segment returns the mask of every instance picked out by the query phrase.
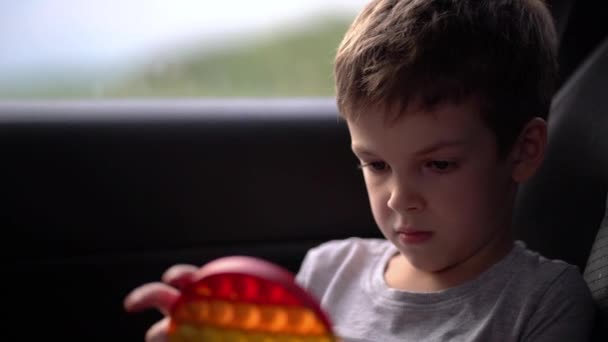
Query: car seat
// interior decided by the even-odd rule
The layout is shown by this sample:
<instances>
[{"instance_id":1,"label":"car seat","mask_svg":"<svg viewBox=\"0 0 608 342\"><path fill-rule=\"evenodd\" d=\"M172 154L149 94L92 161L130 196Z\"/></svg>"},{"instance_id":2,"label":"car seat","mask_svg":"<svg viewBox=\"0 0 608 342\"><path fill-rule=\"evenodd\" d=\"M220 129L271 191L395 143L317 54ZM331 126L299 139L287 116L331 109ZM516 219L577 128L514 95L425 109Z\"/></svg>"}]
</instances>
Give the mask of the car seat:
<instances>
[{"instance_id":1,"label":"car seat","mask_svg":"<svg viewBox=\"0 0 608 342\"><path fill-rule=\"evenodd\" d=\"M548 120L548 146L544 162L536 176L519 189L514 219L517 238L526 241L527 245L548 257L561 259L576 265L583 271L594 296L599 312L595 339L606 341L608 326L608 229L607 207L608 173L608 78L608 38L605 38L563 85L554 98Z\"/></svg>"}]
</instances>

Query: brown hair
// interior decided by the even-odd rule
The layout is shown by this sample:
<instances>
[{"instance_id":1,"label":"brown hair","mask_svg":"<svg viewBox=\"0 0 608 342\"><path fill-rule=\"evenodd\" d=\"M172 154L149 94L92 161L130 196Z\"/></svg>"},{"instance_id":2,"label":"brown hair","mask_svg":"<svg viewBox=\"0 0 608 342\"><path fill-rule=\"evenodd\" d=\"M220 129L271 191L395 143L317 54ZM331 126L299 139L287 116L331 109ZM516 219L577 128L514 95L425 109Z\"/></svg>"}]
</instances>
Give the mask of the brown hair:
<instances>
[{"instance_id":1,"label":"brown hair","mask_svg":"<svg viewBox=\"0 0 608 342\"><path fill-rule=\"evenodd\" d=\"M556 56L557 38L551 15L542 0L372 0L353 22L339 47L335 62L334 72L338 109L347 120L377 107L387 109L398 117L408 105L414 102L423 109L429 110L437 104L475 98L480 105L482 120L495 132L500 155L504 156L509 151L524 125L532 118L538 116L546 118L554 91L557 69Z\"/></svg>"}]
</instances>

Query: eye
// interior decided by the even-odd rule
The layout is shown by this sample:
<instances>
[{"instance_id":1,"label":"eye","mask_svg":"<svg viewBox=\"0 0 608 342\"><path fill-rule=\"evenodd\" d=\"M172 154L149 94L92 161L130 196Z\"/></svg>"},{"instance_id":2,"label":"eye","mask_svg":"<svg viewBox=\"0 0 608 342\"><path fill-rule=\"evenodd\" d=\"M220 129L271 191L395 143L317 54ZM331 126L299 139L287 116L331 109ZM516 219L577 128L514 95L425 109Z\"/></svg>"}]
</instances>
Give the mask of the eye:
<instances>
[{"instance_id":1,"label":"eye","mask_svg":"<svg viewBox=\"0 0 608 342\"><path fill-rule=\"evenodd\" d=\"M428 167L438 172L445 172L457 167L457 163L456 162L448 161L434 160L426 163L426 167Z\"/></svg>"},{"instance_id":2,"label":"eye","mask_svg":"<svg viewBox=\"0 0 608 342\"><path fill-rule=\"evenodd\" d=\"M374 161L376 162L363 163L358 166L359 169L368 168L375 172L379 172L384 171L388 169L388 165L384 162L380 161Z\"/></svg>"}]
</instances>

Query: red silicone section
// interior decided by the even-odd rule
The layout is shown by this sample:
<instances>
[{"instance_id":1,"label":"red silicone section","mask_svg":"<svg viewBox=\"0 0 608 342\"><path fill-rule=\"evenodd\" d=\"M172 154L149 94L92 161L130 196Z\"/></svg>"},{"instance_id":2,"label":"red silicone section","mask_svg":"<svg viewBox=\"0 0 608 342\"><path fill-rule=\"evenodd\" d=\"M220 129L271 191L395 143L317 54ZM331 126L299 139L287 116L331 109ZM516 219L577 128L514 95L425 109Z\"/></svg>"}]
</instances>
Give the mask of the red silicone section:
<instances>
[{"instance_id":1,"label":"red silicone section","mask_svg":"<svg viewBox=\"0 0 608 342\"><path fill-rule=\"evenodd\" d=\"M279 266L261 259L244 256L231 256L215 260L203 266L199 271L194 282L182 290L182 295L173 308L174 310L185 302L204 299L218 299L227 301L244 302L266 305L287 306L301 306L312 310L326 327L328 331L332 331L330 321L320 307L316 299L296 283L293 274Z\"/></svg>"}]
</instances>

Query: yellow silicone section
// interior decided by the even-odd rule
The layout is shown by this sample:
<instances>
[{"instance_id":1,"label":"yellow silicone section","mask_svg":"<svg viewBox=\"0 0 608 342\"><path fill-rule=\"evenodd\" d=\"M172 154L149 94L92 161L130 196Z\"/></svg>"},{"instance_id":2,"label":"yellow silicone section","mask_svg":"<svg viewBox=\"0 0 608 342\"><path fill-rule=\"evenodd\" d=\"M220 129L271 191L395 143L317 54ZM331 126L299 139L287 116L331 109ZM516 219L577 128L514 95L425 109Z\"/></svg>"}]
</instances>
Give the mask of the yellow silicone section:
<instances>
[{"instance_id":1,"label":"yellow silicone section","mask_svg":"<svg viewBox=\"0 0 608 342\"><path fill-rule=\"evenodd\" d=\"M169 336L169 342L337 342L336 338L329 336L296 336L285 334L274 334L255 332L251 332L228 329L223 329L205 326L196 326L184 324L177 327Z\"/></svg>"},{"instance_id":2,"label":"yellow silicone section","mask_svg":"<svg viewBox=\"0 0 608 342\"><path fill-rule=\"evenodd\" d=\"M322 335L327 334L327 329L312 310L300 307L274 306L216 300L206 301L202 300L185 303L176 310L172 319L178 324L203 325L227 329L251 330L261 332L289 334L306 336L311 335Z\"/></svg>"}]
</instances>

